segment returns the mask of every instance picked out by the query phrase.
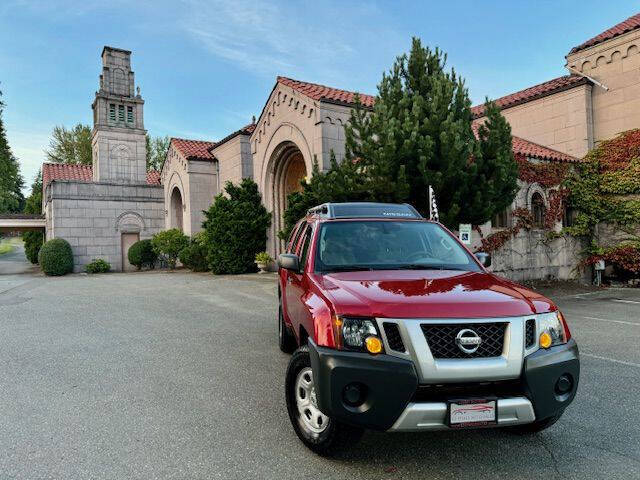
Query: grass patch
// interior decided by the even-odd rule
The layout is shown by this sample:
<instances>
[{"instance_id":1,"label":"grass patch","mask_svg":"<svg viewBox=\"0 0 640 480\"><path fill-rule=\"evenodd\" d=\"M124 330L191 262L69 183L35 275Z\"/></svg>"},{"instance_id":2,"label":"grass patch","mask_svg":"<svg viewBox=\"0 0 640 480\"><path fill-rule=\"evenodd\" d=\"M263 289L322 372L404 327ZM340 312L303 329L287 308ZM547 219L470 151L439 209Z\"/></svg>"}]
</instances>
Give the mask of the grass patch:
<instances>
[{"instance_id":1,"label":"grass patch","mask_svg":"<svg viewBox=\"0 0 640 480\"><path fill-rule=\"evenodd\" d=\"M3 255L9 253L13 251L14 247L12 244L3 242L1 243L0 244L0 255Z\"/></svg>"},{"instance_id":2,"label":"grass patch","mask_svg":"<svg viewBox=\"0 0 640 480\"><path fill-rule=\"evenodd\" d=\"M22 245L23 241L21 237L5 237L0 239L0 255L6 254L12 252L17 245Z\"/></svg>"}]
</instances>

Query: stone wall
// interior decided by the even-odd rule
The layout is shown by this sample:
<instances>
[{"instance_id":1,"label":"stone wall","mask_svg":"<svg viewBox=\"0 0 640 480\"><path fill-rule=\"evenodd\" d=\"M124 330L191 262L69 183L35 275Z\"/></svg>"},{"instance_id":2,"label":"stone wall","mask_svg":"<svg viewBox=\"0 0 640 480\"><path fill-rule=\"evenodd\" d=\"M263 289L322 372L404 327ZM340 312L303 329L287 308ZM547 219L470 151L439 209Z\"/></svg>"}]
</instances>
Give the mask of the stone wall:
<instances>
[{"instance_id":1,"label":"stone wall","mask_svg":"<svg viewBox=\"0 0 640 480\"><path fill-rule=\"evenodd\" d=\"M503 109L502 113L511 126L512 134L533 142L540 144L579 158L583 157L592 146L592 123L591 96L592 86L585 84L510 108Z\"/></svg>"},{"instance_id":2,"label":"stone wall","mask_svg":"<svg viewBox=\"0 0 640 480\"><path fill-rule=\"evenodd\" d=\"M518 282L529 280L550 278L563 280L578 279L582 278L582 272L577 268L580 262L580 251L584 248L580 241L571 237L564 237L548 241L545 236L545 232L541 230L531 230L529 231L522 231L493 254L491 271L499 275Z\"/></svg>"},{"instance_id":3,"label":"stone wall","mask_svg":"<svg viewBox=\"0 0 640 480\"><path fill-rule=\"evenodd\" d=\"M53 181L47 187L45 193L45 209L47 221L47 239L56 238L63 238L71 244L74 256L74 272L83 271L86 264L97 258L101 258L110 263L113 270L122 271L122 258L121 239L122 233L139 233L140 239L148 238L163 229L165 213L162 187L149 185L126 185L110 183L89 183L69 181Z\"/></svg>"},{"instance_id":4,"label":"stone wall","mask_svg":"<svg viewBox=\"0 0 640 480\"><path fill-rule=\"evenodd\" d=\"M253 178L253 161L251 153L251 148L248 135L240 134L227 141L215 147L211 152L218 161L219 166L220 188L223 189L225 184L229 181L235 184L239 183L245 178Z\"/></svg>"},{"instance_id":5,"label":"stone wall","mask_svg":"<svg viewBox=\"0 0 640 480\"><path fill-rule=\"evenodd\" d=\"M611 138L624 131L640 127L640 30L634 30L592 47L574 53L567 56L567 66L592 78L606 86L608 90L596 85L593 86L592 100L593 108L594 138L595 142Z\"/></svg>"},{"instance_id":6,"label":"stone wall","mask_svg":"<svg viewBox=\"0 0 640 480\"><path fill-rule=\"evenodd\" d=\"M490 270L499 275L518 282L550 278L564 280L581 279L585 273L577 268L581 260L580 252L585 248L581 241L569 236L565 236L551 240L547 239L548 230L533 228L529 230L523 229L492 254L492 265ZM540 184L518 181L519 189L510 209L525 208L532 211L532 199L535 193L539 193L548 209L549 203L550 189L543 188ZM480 227L483 237L499 232L500 228L494 228L490 221ZM471 248L472 252L481 250L481 240L479 235L475 230L472 235L473 241ZM558 221L554 227L554 231L560 232L562 228L562 222ZM513 225L513 219L509 220Z\"/></svg>"}]
</instances>

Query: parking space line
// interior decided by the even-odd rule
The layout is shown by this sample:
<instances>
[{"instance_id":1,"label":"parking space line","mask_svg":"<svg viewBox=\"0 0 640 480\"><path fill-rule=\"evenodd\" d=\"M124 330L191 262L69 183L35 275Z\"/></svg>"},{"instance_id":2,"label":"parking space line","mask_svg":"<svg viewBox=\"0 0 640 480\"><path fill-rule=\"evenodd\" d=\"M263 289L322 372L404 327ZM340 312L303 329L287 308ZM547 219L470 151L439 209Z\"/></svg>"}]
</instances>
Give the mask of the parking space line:
<instances>
[{"instance_id":1,"label":"parking space line","mask_svg":"<svg viewBox=\"0 0 640 480\"><path fill-rule=\"evenodd\" d=\"M610 301L621 303L639 304L640 304L640 301L636 301L619 299L613 299Z\"/></svg>"},{"instance_id":2,"label":"parking space line","mask_svg":"<svg viewBox=\"0 0 640 480\"><path fill-rule=\"evenodd\" d=\"M633 367L640 368L640 364L632 362L629 362L601 356L582 352L581 351L579 355L588 357L602 360Z\"/></svg>"},{"instance_id":3,"label":"parking space line","mask_svg":"<svg viewBox=\"0 0 640 480\"><path fill-rule=\"evenodd\" d=\"M579 318L612 323L616 323L620 324L636 326L640 327L640 323L631 322L627 321L620 320L606 319L597 317L585 316L579 313L573 312L574 313L569 312L569 316L570 315L574 316L576 320L581 319ZM571 321L571 318L568 319Z\"/></svg>"}]
</instances>

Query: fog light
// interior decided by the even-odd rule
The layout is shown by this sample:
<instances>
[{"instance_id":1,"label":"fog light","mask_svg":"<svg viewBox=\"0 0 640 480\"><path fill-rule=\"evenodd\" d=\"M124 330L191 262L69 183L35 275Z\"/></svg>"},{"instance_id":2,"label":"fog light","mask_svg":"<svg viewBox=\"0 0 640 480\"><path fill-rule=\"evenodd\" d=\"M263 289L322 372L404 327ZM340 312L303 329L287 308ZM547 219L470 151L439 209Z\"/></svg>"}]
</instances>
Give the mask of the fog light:
<instances>
[{"instance_id":1,"label":"fog light","mask_svg":"<svg viewBox=\"0 0 640 480\"><path fill-rule=\"evenodd\" d=\"M377 337L373 336L370 336L366 338L365 342L366 348L369 353L376 354L380 353L382 350L382 344L381 340Z\"/></svg>"},{"instance_id":2,"label":"fog light","mask_svg":"<svg viewBox=\"0 0 640 480\"><path fill-rule=\"evenodd\" d=\"M348 405L352 407L358 407L364 403L364 391L365 389L364 385L357 383L351 383L346 386L343 391L343 401Z\"/></svg>"},{"instance_id":3,"label":"fog light","mask_svg":"<svg viewBox=\"0 0 640 480\"><path fill-rule=\"evenodd\" d=\"M555 387L556 393L561 395L565 394L571 390L573 386L573 382L570 376L564 373L557 381Z\"/></svg>"},{"instance_id":4,"label":"fog light","mask_svg":"<svg viewBox=\"0 0 640 480\"><path fill-rule=\"evenodd\" d=\"M551 335L547 332L543 332L540 336L539 339L540 347L541 347L546 349L550 347L552 343L552 339Z\"/></svg>"}]
</instances>

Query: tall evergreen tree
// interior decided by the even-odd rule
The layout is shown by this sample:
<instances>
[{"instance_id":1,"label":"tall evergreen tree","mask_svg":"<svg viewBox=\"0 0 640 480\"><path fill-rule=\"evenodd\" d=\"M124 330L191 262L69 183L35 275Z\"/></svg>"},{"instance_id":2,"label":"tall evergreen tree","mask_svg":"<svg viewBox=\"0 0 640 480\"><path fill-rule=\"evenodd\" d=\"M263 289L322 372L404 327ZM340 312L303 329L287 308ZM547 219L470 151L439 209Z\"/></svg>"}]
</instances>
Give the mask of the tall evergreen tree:
<instances>
[{"instance_id":1,"label":"tall evergreen tree","mask_svg":"<svg viewBox=\"0 0 640 480\"><path fill-rule=\"evenodd\" d=\"M503 152L511 149L510 131L507 123L493 117L501 117L497 109L492 110L493 118L484 129L488 141L477 141L472 128L471 103L463 79L452 69L446 72L446 55L438 49L423 47L419 39L414 37L410 54L398 57L391 70L383 76L373 110L369 115L358 105L346 127L346 159L354 161L359 158L370 180L367 189L377 201L408 201L426 216L429 211L428 185L436 192L441 222L451 227L457 227L457 223L482 223L490 218L495 200L513 199L513 195L504 196L504 188L499 182L515 183L515 170L502 168L504 174L496 175L491 172L496 162L483 158L484 151L495 157L500 152L499 162L505 163ZM491 185L486 184L486 179L491 179Z\"/></svg>"},{"instance_id":2,"label":"tall evergreen tree","mask_svg":"<svg viewBox=\"0 0 640 480\"><path fill-rule=\"evenodd\" d=\"M24 205L24 197L21 190L24 185L23 179L19 171L19 165L18 161L13 154L9 146L3 121L4 104L1 99L2 93L0 90L0 213L13 213L21 211Z\"/></svg>"},{"instance_id":3,"label":"tall evergreen tree","mask_svg":"<svg viewBox=\"0 0 640 480\"><path fill-rule=\"evenodd\" d=\"M91 165L92 161L91 130L90 126L79 123L70 129L63 126L55 126L52 133L52 137L50 141L49 148L44 150L48 161L58 163L80 164Z\"/></svg>"},{"instance_id":4,"label":"tall evergreen tree","mask_svg":"<svg viewBox=\"0 0 640 480\"><path fill-rule=\"evenodd\" d=\"M458 223L484 223L511 203L517 191L517 167L512 151L510 127L495 105L486 102L487 119L475 136L472 125L471 103L464 82L453 69L445 71L446 55L438 49L423 47L419 39L414 37L410 54L398 57L390 71L383 76L373 110L364 108L356 95L350 119L345 128L345 161L339 164L333 161L330 169L323 173L315 171L310 183L302 183L303 191L289 195L285 219L287 228L280 235L284 237L298 218L304 214L305 207L329 201L355 201L406 202L412 204L426 217L429 212L428 186L432 185L437 197L440 221L449 227L457 228Z\"/></svg>"},{"instance_id":5,"label":"tall evergreen tree","mask_svg":"<svg viewBox=\"0 0 640 480\"><path fill-rule=\"evenodd\" d=\"M486 121L478 126L478 138L480 149L480 154L475 160L477 167L477 184L483 188L476 188L472 195L469 222L475 224L481 224L507 208L512 202L518 190L517 180L518 174L518 168L513 153L512 144L511 127L494 103L487 100L485 106Z\"/></svg>"}]
</instances>

